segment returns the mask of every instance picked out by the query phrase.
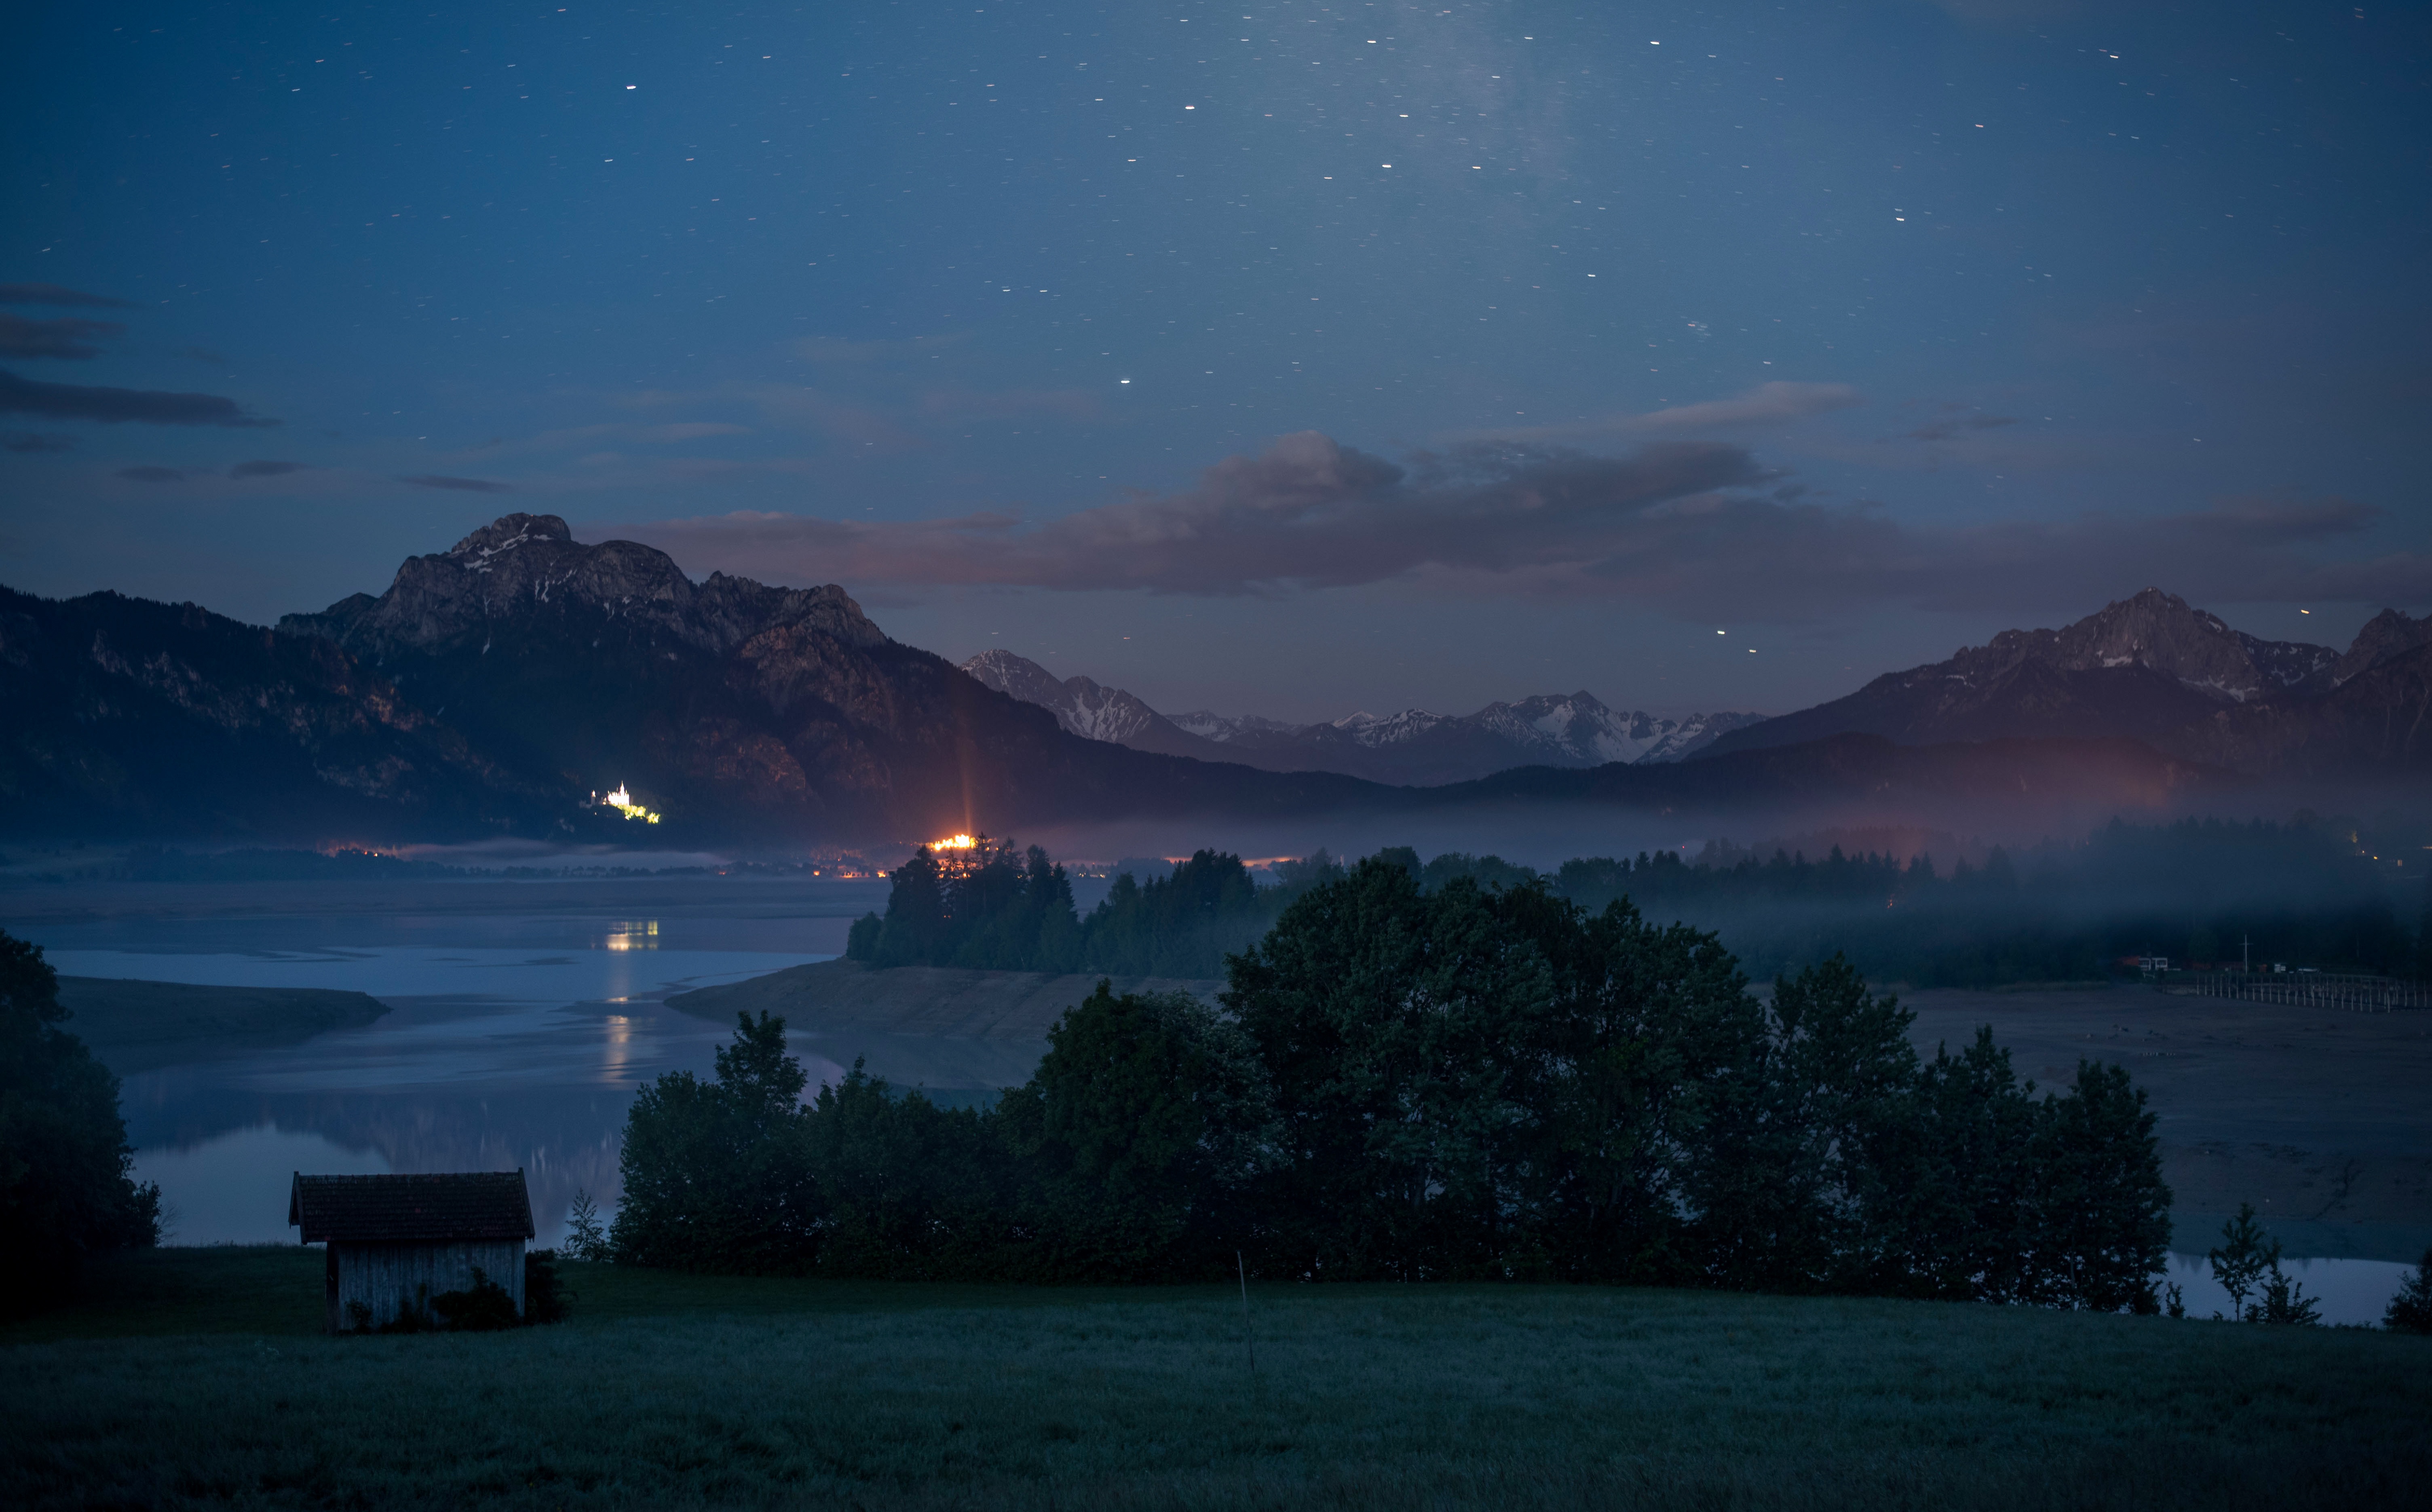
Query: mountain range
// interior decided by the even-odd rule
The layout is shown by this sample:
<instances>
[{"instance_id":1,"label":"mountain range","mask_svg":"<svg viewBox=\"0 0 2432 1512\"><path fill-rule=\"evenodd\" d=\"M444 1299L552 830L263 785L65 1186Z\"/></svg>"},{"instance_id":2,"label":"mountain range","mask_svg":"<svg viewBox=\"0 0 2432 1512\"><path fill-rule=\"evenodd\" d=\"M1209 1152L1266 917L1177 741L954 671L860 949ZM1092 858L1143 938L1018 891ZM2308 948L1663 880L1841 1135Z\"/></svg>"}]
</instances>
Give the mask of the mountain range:
<instances>
[{"instance_id":1,"label":"mountain range","mask_svg":"<svg viewBox=\"0 0 2432 1512\"><path fill-rule=\"evenodd\" d=\"M2260 775L2345 777L2420 773L2432 766L2432 621L2388 609L2367 623L2345 653L2316 644L2260 640L2160 589L2148 588L2059 630L2008 631L1946 660L1878 677L1851 695L1725 734L1698 754L1705 758L1859 733L1914 745L2025 738L2131 739L2176 757Z\"/></svg>"},{"instance_id":2,"label":"mountain range","mask_svg":"<svg viewBox=\"0 0 2432 1512\"><path fill-rule=\"evenodd\" d=\"M1760 722L1760 715L1724 712L1676 719L1612 709L1585 691L1495 703L1469 716L1446 716L1414 708L1382 717L1360 711L1330 722L1298 724L1254 716L1225 717L1205 711L1162 715L1133 694L1078 675L1058 681L1048 670L1009 651L994 649L961 663L961 670L992 688L1050 711L1070 734L1153 752L1242 764L1275 772L1328 771L1394 785L1434 786L1466 781L1520 766L1593 767L1612 762L1658 763L1680 760L1727 732Z\"/></svg>"},{"instance_id":3,"label":"mountain range","mask_svg":"<svg viewBox=\"0 0 2432 1512\"><path fill-rule=\"evenodd\" d=\"M0 704L12 714L0 767L7 830L15 834L395 841L508 835L632 843L633 824L595 799L617 785L671 823L649 838L662 843L922 838L987 824L1001 832L1089 809L1121 815L1211 811L1280 816L1340 808L1366 786L1333 774L1285 775L1165 757L1066 736L1048 714L986 688L936 655L889 640L841 588L782 589L718 573L693 584L665 553L632 542L577 543L560 518L515 514L474 532L447 552L410 558L382 595L359 594L264 630L184 605L95 594L62 602L0 591Z\"/></svg>"},{"instance_id":4,"label":"mountain range","mask_svg":"<svg viewBox=\"0 0 2432 1512\"><path fill-rule=\"evenodd\" d=\"M2432 622L2385 612L2346 651L2245 637L2168 594L2143 593L2060 631L2017 632L1797 714L1718 732L1723 716L1674 725L1612 710L1584 694L1524 700L1457 719L1417 714L1305 727L1157 714L1128 694L1000 654L967 671L886 636L839 586L785 589L718 573L696 584L661 552L631 542L578 543L557 517L515 514L401 566L390 586L265 626L103 591L59 602L0 588L0 835L47 839L201 839L324 844L516 836L586 843L787 847L904 842L961 829L1027 834L1056 825L1153 821L1176 839L1259 830L1283 840L1350 814L1381 833L1430 816L1468 815L1490 837L1513 815L1565 836L1576 806L1671 816L1831 809L1836 823L1885 823L1915 807L1955 818L2010 801L2134 809L2242 790L2252 773L2417 781L2432 756ZM1312 749L1383 773L1460 776L1408 788L1307 766ZM618 785L667 823L651 826L598 801Z\"/></svg>"}]
</instances>

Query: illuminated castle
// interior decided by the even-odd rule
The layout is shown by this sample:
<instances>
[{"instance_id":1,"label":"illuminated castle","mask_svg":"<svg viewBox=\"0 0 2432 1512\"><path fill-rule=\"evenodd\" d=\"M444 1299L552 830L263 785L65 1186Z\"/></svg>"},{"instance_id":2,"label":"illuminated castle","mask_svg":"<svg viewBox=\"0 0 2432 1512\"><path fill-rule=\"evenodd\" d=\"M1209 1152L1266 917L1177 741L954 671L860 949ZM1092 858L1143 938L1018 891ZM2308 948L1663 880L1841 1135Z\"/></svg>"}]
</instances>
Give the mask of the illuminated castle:
<instances>
[{"instance_id":1,"label":"illuminated castle","mask_svg":"<svg viewBox=\"0 0 2432 1512\"><path fill-rule=\"evenodd\" d=\"M633 802L626 787L621 782L616 789L603 795L596 795L603 806L618 809L628 820L639 820L654 824L661 822L662 815Z\"/></svg>"}]
</instances>

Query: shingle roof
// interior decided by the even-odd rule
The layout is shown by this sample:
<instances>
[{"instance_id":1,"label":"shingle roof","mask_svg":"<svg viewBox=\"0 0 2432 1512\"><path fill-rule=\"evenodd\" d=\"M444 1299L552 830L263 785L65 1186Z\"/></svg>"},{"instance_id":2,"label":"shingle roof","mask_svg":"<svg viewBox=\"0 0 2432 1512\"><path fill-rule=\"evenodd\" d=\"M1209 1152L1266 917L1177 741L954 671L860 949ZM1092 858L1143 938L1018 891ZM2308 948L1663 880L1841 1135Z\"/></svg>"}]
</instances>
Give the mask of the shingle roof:
<instances>
[{"instance_id":1,"label":"shingle roof","mask_svg":"<svg viewBox=\"0 0 2432 1512\"><path fill-rule=\"evenodd\" d=\"M296 1173L292 1188L289 1224L301 1227L303 1242L383 1243L532 1238L535 1232L523 1171L408 1175L312 1176Z\"/></svg>"}]
</instances>

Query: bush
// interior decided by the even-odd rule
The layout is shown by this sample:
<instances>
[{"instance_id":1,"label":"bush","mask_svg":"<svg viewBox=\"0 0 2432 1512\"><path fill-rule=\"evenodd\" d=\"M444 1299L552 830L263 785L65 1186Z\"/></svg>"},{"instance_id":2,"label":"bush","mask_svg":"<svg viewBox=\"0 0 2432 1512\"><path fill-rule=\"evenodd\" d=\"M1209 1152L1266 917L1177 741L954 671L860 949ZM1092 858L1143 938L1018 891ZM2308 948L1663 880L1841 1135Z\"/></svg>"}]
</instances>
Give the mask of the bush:
<instances>
[{"instance_id":1,"label":"bush","mask_svg":"<svg viewBox=\"0 0 2432 1512\"><path fill-rule=\"evenodd\" d=\"M563 1320L568 1314L568 1298L556 1266L557 1252L545 1249L527 1250L524 1262L524 1304L521 1321L527 1325L552 1324Z\"/></svg>"},{"instance_id":2,"label":"bush","mask_svg":"<svg viewBox=\"0 0 2432 1512\"><path fill-rule=\"evenodd\" d=\"M478 1266L473 1268L473 1284L468 1288L439 1293L430 1299L430 1307L446 1330L456 1332L490 1332L520 1327L524 1320L517 1313L513 1296Z\"/></svg>"}]
</instances>

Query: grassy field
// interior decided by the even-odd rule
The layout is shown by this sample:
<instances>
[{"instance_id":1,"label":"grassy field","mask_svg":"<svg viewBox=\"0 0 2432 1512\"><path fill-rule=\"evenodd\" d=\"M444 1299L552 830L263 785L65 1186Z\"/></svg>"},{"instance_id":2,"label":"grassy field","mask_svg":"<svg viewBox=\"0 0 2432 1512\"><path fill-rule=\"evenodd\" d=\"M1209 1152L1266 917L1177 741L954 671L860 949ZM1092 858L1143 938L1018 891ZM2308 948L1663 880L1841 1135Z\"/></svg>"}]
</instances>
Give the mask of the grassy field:
<instances>
[{"instance_id":1,"label":"grassy field","mask_svg":"<svg viewBox=\"0 0 2432 1512\"><path fill-rule=\"evenodd\" d=\"M1023 1289L691 1278L574 1266L575 1319L510 1334L329 1339L317 1335L318 1252L270 1248L131 1256L95 1278L91 1299L0 1331L0 1502L27 1506L819 1506L877 1508L1806 1508L1824 1507L2352 1508L2423 1504L2432 1483L2432 1339L1931 1304L1547 1287L1253 1287L1257 1375L1248 1369L1239 1296L1218 1288Z\"/></svg>"}]
</instances>

